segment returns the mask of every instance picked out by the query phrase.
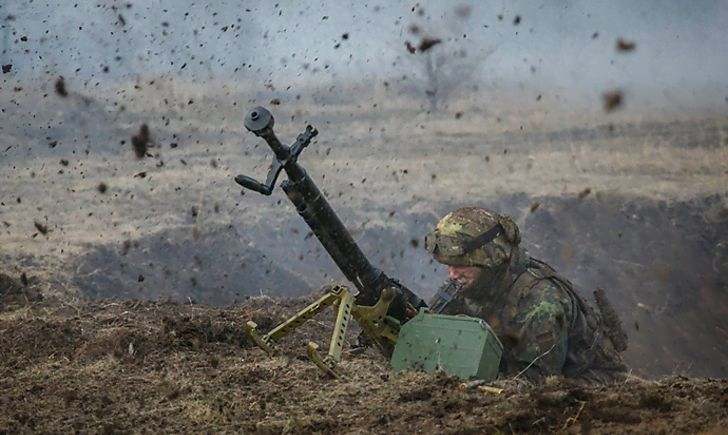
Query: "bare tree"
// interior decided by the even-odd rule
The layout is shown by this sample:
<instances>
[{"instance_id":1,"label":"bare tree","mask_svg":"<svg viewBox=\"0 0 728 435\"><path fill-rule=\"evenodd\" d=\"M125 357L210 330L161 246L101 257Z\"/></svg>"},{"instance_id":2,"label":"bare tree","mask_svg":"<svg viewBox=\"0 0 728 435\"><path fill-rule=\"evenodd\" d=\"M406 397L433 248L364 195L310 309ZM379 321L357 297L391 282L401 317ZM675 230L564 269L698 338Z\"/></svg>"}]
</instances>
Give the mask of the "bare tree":
<instances>
[{"instance_id":1,"label":"bare tree","mask_svg":"<svg viewBox=\"0 0 728 435\"><path fill-rule=\"evenodd\" d=\"M429 105L429 110L434 113L457 91L477 79L476 74L483 62L496 50L492 47L481 49L474 54L468 52L466 48L469 44L463 31L466 20L470 13L469 8L460 6L455 8L454 14L443 17L434 23L426 17L422 9L417 13L423 18L423 22L410 24L408 31L411 35L420 40L416 46L411 41L405 41L405 46L409 54L408 58L415 65L415 69L420 71L423 83L419 91L423 93Z\"/></svg>"}]
</instances>

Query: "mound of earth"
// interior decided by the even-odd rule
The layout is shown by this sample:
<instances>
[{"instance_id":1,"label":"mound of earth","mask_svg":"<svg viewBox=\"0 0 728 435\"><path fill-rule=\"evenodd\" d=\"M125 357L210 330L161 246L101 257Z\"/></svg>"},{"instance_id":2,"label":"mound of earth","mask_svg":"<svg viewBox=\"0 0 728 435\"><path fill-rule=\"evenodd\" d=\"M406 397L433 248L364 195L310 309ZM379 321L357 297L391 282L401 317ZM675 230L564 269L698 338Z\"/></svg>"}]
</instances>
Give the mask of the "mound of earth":
<instances>
[{"instance_id":1,"label":"mound of earth","mask_svg":"<svg viewBox=\"0 0 728 435\"><path fill-rule=\"evenodd\" d=\"M23 303L5 304L7 295L25 291L22 283L3 281L0 321L0 427L9 433L36 432L217 432L295 433L310 432L379 432L408 433L414 430L432 433L535 432L677 432L724 431L728 426L728 380L675 377L650 382L634 378L620 385L583 387L559 378L550 378L545 385L533 386L518 380L501 380L490 386L502 389L501 394L479 388L461 389L460 380L440 374L390 371L386 360L373 350L348 357L342 363L343 381L333 381L321 373L305 356L304 344L311 339L325 345L330 316L322 316L279 342L276 356L269 357L245 336L243 325L250 319L266 331L313 300L314 295L289 299L251 298L243 304L215 307L170 302L94 300L78 304L28 300ZM351 330L348 339L353 341L356 331Z\"/></svg>"},{"instance_id":2,"label":"mound of earth","mask_svg":"<svg viewBox=\"0 0 728 435\"><path fill-rule=\"evenodd\" d=\"M270 295L300 296L309 290L309 286L299 276L278 265L256 247L245 244L239 232L233 226L210 226L201 231L195 225L162 230L143 238L125 241L117 245L93 245L75 261L75 283L85 295L93 298L132 299L152 299L166 298L180 302L189 301L213 304L223 304L241 301L251 296Z\"/></svg>"}]
</instances>

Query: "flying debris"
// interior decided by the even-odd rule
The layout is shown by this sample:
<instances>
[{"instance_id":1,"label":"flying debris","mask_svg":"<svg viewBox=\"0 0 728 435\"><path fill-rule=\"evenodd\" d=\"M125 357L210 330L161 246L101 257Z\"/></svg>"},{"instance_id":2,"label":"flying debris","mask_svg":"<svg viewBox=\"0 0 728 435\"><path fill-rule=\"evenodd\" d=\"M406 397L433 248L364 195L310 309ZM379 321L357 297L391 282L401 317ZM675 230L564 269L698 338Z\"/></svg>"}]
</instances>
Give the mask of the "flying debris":
<instances>
[{"instance_id":1,"label":"flying debris","mask_svg":"<svg viewBox=\"0 0 728 435\"><path fill-rule=\"evenodd\" d=\"M422 39L418 47L418 49L422 52L424 52L430 49L436 45L441 43L442 41L441 39L437 38L427 38L427 37Z\"/></svg>"},{"instance_id":2,"label":"flying debris","mask_svg":"<svg viewBox=\"0 0 728 435\"><path fill-rule=\"evenodd\" d=\"M618 38L616 42L616 50L619 52L630 52L636 49L636 43L633 41L629 41L622 38Z\"/></svg>"},{"instance_id":3,"label":"flying debris","mask_svg":"<svg viewBox=\"0 0 728 435\"><path fill-rule=\"evenodd\" d=\"M68 93L65 84L65 80L63 76L59 76L56 81L54 87L55 87L55 91L59 96L64 97L64 98L68 96Z\"/></svg>"},{"instance_id":4,"label":"flying debris","mask_svg":"<svg viewBox=\"0 0 728 435\"><path fill-rule=\"evenodd\" d=\"M623 103L623 98L621 90L611 90L606 92L602 95L603 103L604 110L608 113L616 110L621 107Z\"/></svg>"},{"instance_id":5,"label":"flying debris","mask_svg":"<svg viewBox=\"0 0 728 435\"><path fill-rule=\"evenodd\" d=\"M142 124L138 133L134 136L133 136L131 141L133 149L137 158L142 159L146 154L147 150L150 140L150 132L147 124Z\"/></svg>"}]
</instances>

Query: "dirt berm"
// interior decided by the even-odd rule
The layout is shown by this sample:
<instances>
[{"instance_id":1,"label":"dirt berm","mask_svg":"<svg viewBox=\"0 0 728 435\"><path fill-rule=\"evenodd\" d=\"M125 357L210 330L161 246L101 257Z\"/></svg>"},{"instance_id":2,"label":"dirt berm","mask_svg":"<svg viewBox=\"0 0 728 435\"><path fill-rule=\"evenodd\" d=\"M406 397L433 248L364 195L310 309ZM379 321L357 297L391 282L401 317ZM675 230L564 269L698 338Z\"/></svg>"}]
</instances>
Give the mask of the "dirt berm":
<instances>
[{"instance_id":1,"label":"dirt berm","mask_svg":"<svg viewBox=\"0 0 728 435\"><path fill-rule=\"evenodd\" d=\"M0 433L61 432L125 433L141 431L183 433L307 433L311 432L406 433L580 432L603 433L724 433L728 428L728 380L671 377L651 382L634 378L620 385L583 387L555 377L542 386L532 386L517 380L503 380L492 385L504 389L500 395L479 389L461 390L459 380L441 374L393 373L383 358L373 351L345 359L341 367L346 378L339 382L326 378L305 356L304 344L310 339L325 345L330 315L313 322L281 342L276 356L269 358L246 339L242 324L253 319L264 331L310 302L313 296L290 299L253 298L237 305L215 308L193 304L100 300L78 304L43 299L33 286L3 275L0 296Z\"/></svg>"}]
</instances>

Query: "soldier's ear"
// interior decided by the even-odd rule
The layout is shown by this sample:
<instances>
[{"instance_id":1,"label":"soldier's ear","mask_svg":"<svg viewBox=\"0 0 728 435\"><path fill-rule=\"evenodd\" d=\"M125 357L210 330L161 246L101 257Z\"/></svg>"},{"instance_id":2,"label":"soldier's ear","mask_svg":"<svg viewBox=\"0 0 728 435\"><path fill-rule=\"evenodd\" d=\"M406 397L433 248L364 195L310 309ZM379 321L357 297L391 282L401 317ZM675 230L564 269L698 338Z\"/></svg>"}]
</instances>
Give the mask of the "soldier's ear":
<instances>
[{"instance_id":1,"label":"soldier's ear","mask_svg":"<svg viewBox=\"0 0 728 435\"><path fill-rule=\"evenodd\" d=\"M518 227L509 216L504 216L500 218L500 223L503 228L505 237L510 243L514 245L518 245L521 240L520 231Z\"/></svg>"}]
</instances>

